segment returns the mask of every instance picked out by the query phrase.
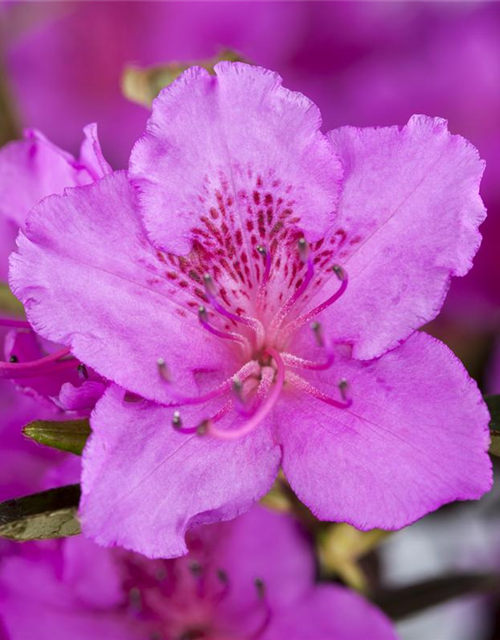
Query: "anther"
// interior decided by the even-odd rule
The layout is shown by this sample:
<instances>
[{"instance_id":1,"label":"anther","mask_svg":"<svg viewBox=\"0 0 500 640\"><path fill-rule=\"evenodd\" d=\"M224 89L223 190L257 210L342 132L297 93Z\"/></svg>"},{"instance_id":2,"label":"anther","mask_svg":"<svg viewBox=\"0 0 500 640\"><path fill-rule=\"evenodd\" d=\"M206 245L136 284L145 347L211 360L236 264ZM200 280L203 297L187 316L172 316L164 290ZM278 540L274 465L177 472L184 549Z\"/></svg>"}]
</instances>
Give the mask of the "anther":
<instances>
[{"instance_id":1,"label":"anther","mask_svg":"<svg viewBox=\"0 0 500 640\"><path fill-rule=\"evenodd\" d=\"M9 362L12 363L19 363L19 358L15 355L11 355L9 359Z\"/></svg>"},{"instance_id":2,"label":"anther","mask_svg":"<svg viewBox=\"0 0 500 640\"><path fill-rule=\"evenodd\" d=\"M311 328L315 336L316 341L319 347L324 347L324 338L321 323L320 323L316 321L311 324Z\"/></svg>"},{"instance_id":3,"label":"anther","mask_svg":"<svg viewBox=\"0 0 500 640\"><path fill-rule=\"evenodd\" d=\"M195 561L191 561L189 565L189 569L192 574L195 578L200 576L202 572L202 568L199 562Z\"/></svg>"},{"instance_id":4,"label":"anther","mask_svg":"<svg viewBox=\"0 0 500 640\"><path fill-rule=\"evenodd\" d=\"M210 420L206 419L200 423L196 429L196 434L199 436L204 436L207 432L210 424Z\"/></svg>"},{"instance_id":5,"label":"anther","mask_svg":"<svg viewBox=\"0 0 500 640\"><path fill-rule=\"evenodd\" d=\"M332 266L332 270L341 282L345 280L346 278L346 273L343 268L339 265L338 266L337 264Z\"/></svg>"},{"instance_id":6,"label":"anther","mask_svg":"<svg viewBox=\"0 0 500 640\"><path fill-rule=\"evenodd\" d=\"M215 284L210 274L205 274L203 277L204 284L207 291L210 295L214 296L216 292L215 285Z\"/></svg>"},{"instance_id":7,"label":"anther","mask_svg":"<svg viewBox=\"0 0 500 640\"><path fill-rule=\"evenodd\" d=\"M298 240L298 249L300 257L303 262L307 261L309 257L309 245L307 241L303 237Z\"/></svg>"},{"instance_id":8,"label":"anther","mask_svg":"<svg viewBox=\"0 0 500 640\"><path fill-rule=\"evenodd\" d=\"M170 382L171 382L171 377L166 363L164 359L162 358L158 358L157 363L158 370L160 375L165 381Z\"/></svg>"},{"instance_id":9,"label":"anther","mask_svg":"<svg viewBox=\"0 0 500 640\"><path fill-rule=\"evenodd\" d=\"M140 590L136 587L132 587L129 592L129 604L132 610L139 613L142 609L142 598Z\"/></svg>"},{"instance_id":10,"label":"anther","mask_svg":"<svg viewBox=\"0 0 500 640\"><path fill-rule=\"evenodd\" d=\"M238 378L234 378L233 383L233 391L234 395L239 399L237 400L242 400L243 384Z\"/></svg>"},{"instance_id":11,"label":"anther","mask_svg":"<svg viewBox=\"0 0 500 640\"><path fill-rule=\"evenodd\" d=\"M265 584L262 579L258 578L256 578L254 582L255 587L257 591L257 594L260 599L263 599L265 596Z\"/></svg>"},{"instance_id":12,"label":"anther","mask_svg":"<svg viewBox=\"0 0 500 640\"><path fill-rule=\"evenodd\" d=\"M78 374L80 378L84 380L88 380L89 376L87 368L83 363L80 363L77 368Z\"/></svg>"},{"instance_id":13,"label":"anther","mask_svg":"<svg viewBox=\"0 0 500 640\"><path fill-rule=\"evenodd\" d=\"M343 379L339 381L338 386L341 396L344 401L348 401L348 388L349 386L347 380Z\"/></svg>"},{"instance_id":14,"label":"anther","mask_svg":"<svg viewBox=\"0 0 500 640\"><path fill-rule=\"evenodd\" d=\"M198 309L198 314L201 320L206 320L207 318L207 311L205 306L201 305Z\"/></svg>"},{"instance_id":15,"label":"anther","mask_svg":"<svg viewBox=\"0 0 500 640\"><path fill-rule=\"evenodd\" d=\"M271 270L271 256L269 251L264 245L260 245L256 247L257 252L264 258L265 262L265 267L263 275L260 284L260 295L262 296L266 285L269 279L270 274Z\"/></svg>"},{"instance_id":16,"label":"anther","mask_svg":"<svg viewBox=\"0 0 500 640\"><path fill-rule=\"evenodd\" d=\"M222 584L226 585L228 582L228 578L227 574L224 570L220 569L218 569L216 573L218 579Z\"/></svg>"},{"instance_id":17,"label":"anther","mask_svg":"<svg viewBox=\"0 0 500 640\"><path fill-rule=\"evenodd\" d=\"M176 429L180 429L182 426L182 420L180 412L177 410L173 412L172 417L172 426Z\"/></svg>"}]
</instances>

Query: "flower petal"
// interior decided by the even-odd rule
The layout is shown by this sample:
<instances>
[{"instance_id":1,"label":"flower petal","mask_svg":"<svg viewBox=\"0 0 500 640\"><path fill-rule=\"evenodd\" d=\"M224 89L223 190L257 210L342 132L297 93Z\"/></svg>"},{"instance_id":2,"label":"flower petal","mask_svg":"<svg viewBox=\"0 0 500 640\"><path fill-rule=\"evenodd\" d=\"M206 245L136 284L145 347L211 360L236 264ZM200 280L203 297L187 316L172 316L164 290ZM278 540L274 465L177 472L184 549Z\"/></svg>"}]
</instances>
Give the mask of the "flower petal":
<instances>
[{"instance_id":1,"label":"flower petal","mask_svg":"<svg viewBox=\"0 0 500 640\"><path fill-rule=\"evenodd\" d=\"M449 135L445 120L414 116L404 128L359 129L347 127L331 132L329 137L344 166L345 181L333 238L337 238L336 252L332 260L345 267L349 275L349 286L343 297L335 304L329 317L324 319L336 337L354 343L354 357L365 359L377 357L403 340L415 330L436 316L442 306L451 276L464 276L470 268L480 242L478 227L485 217L485 210L478 192L484 165L474 147L461 137ZM337 287L336 277L331 279L331 286Z\"/></svg>"},{"instance_id":2,"label":"flower petal","mask_svg":"<svg viewBox=\"0 0 500 640\"><path fill-rule=\"evenodd\" d=\"M487 453L489 438L489 415L476 385L468 376L461 364L445 345L425 334L419 333L409 338L402 346L371 362L361 363L348 358L339 359L330 372L321 375L323 391L331 393L342 377L348 380L353 403L351 409L336 409L307 397L289 394L289 402L279 404L277 422L283 449L283 469L295 492L320 519L347 522L360 529L379 527L386 529L401 528L448 502L466 499L477 499L490 489L492 481L491 462ZM314 383L320 387L320 375Z\"/></svg>"},{"instance_id":3,"label":"flower petal","mask_svg":"<svg viewBox=\"0 0 500 640\"><path fill-rule=\"evenodd\" d=\"M123 400L123 390L112 386L99 402L91 419L93 434L84 452L83 497L81 508L82 526L87 535L102 545L120 545L152 557L175 557L187 552L184 536L188 528L235 517L246 510L269 489L277 473L281 456L280 447L273 442L269 429L262 426L253 433L233 443L176 432L171 426L172 410L146 402L128 403ZM195 425L208 416L201 407L182 410L185 421Z\"/></svg>"},{"instance_id":4,"label":"flower petal","mask_svg":"<svg viewBox=\"0 0 500 640\"><path fill-rule=\"evenodd\" d=\"M197 395L192 373L194 369L217 369L218 365L228 363L228 350L200 326L197 314L178 297L185 291L191 292L186 278L186 289L174 286L167 278L165 260L149 243L136 216L132 190L124 172L117 172L89 186L69 190L62 196L53 196L44 200L30 214L25 234L19 237L19 252L11 257L11 285L17 296L24 302L29 320L39 334L57 343L70 346L74 355L109 380L113 380L132 391L154 400L169 401L172 393L171 386L158 374L157 359L166 358L174 382L180 387L186 387L185 395Z\"/></svg>"},{"instance_id":5,"label":"flower petal","mask_svg":"<svg viewBox=\"0 0 500 640\"><path fill-rule=\"evenodd\" d=\"M264 69L240 63L218 63L215 78L199 67L189 69L156 99L146 133L135 146L131 156L130 173L141 192L145 224L153 239L163 249L177 253L187 253L192 245L194 227L214 225L222 229L225 224L238 245L238 236L251 234L250 226L259 227L258 216L262 217L264 228L267 215L278 220L278 198L291 217L314 239L320 237L331 223L339 192L342 169L326 138L320 133L321 118L317 107L301 94L283 89L279 75ZM268 205L260 194L263 187L271 191Z\"/></svg>"},{"instance_id":6,"label":"flower petal","mask_svg":"<svg viewBox=\"0 0 500 640\"><path fill-rule=\"evenodd\" d=\"M83 536L78 536L64 541L62 548L62 564L63 570L62 579L67 589L89 608L106 610L123 604L124 599L123 582L123 576L119 561L116 554L97 545Z\"/></svg>"},{"instance_id":7,"label":"flower petal","mask_svg":"<svg viewBox=\"0 0 500 640\"><path fill-rule=\"evenodd\" d=\"M11 142L3 147L0 153L0 214L13 221L22 228L29 210L48 195L61 194L65 188L88 184L105 173L87 169L85 161L91 161L95 153L102 157L97 137L96 125L90 125L84 130L86 138L81 148L86 150L80 163L71 155L53 144L38 131L27 130L24 140ZM89 153L90 138L92 141L93 152Z\"/></svg>"},{"instance_id":8,"label":"flower petal","mask_svg":"<svg viewBox=\"0 0 500 640\"><path fill-rule=\"evenodd\" d=\"M315 588L308 597L304 598L286 610L278 612L272 619L271 625L263 635L261 640L274 640L278 638L285 638L289 640L359 640L367 638L371 640L396 640L397 636L393 627L390 622L376 607L365 600L359 595L342 587L331 585Z\"/></svg>"},{"instance_id":9,"label":"flower petal","mask_svg":"<svg viewBox=\"0 0 500 640\"><path fill-rule=\"evenodd\" d=\"M113 610L106 612L90 607L84 602L80 602L78 598L64 582L58 579L55 566L51 565L49 552L44 559L16 557L6 558L2 563L0 578L0 617L8 633L8 637L23 640L69 640L87 640L91 638L105 638L109 640L138 640L141 636L141 630L123 612L123 608Z\"/></svg>"}]
</instances>

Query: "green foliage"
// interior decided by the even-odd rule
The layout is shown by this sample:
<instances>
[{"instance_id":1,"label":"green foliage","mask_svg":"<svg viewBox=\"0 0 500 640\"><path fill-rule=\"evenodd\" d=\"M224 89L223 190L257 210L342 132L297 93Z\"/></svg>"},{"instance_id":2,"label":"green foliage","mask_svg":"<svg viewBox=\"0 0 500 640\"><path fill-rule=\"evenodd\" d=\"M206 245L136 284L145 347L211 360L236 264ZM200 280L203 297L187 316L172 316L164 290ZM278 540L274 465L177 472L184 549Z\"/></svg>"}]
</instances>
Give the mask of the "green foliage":
<instances>
[{"instance_id":1,"label":"green foliage","mask_svg":"<svg viewBox=\"0 0 500 640\"><path fill-rule=\"evenodd\" d=\"M88 418L79 420L60 421L46 421L40 420L34 421L25 426L23 430L24 435L37 443L57 449L73 453L80 456L91 432Z\"/></svg>"},{"instance_id":2,"label":"green foliage","mask_svg":"<svg viewBox=\"0 0 500 640\"><path fill-rule=\"evenodd\" d=\"M79 484L62 487L0 503L0 537L18 541L38 540L71 536L80 533L80 526L76 515L81 493Z\"/></svg>"}]
</instances>

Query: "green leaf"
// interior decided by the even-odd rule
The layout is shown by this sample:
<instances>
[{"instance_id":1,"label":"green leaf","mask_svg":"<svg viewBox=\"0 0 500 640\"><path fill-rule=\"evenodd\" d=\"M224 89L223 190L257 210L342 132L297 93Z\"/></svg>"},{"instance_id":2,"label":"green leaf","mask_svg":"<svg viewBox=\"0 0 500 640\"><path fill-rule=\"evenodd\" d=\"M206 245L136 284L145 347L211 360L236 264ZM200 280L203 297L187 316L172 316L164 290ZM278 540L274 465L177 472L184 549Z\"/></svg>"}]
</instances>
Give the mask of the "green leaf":
<instances>
[{"instance_id":1,"label":"green leaf","mask_svg":"<svg viewBox=\"0 0 500 640\"><path fill-rule=\"evenodd\" d=\"M496 456L500 456L500 395L492 395L484 397L491 415L490 426L491 442L489 452Z\"/></svg>"},{"instance_id":2,"label":"green leaf","mask_svg":"<svg viewBox=\"0 0 500 640\"><path fill-rule=\"evenodd\" d=\"M0 311L5 312L14 316L20 316L24 317L24 308L22 304L14 295L7 284L3 282L0 282Z\"/></svg>"},{"instance_id":3,"label":"green leaf","mask_svg":"<svg viewBox=\"0 0 500 640\"><path fill-rule=\"evenodd\" d=\"M500 583L498 574L490 573L469 573L465 574L453 574L424 581L400 588L382 589L374 593L371 599L376 604L390 617L394 620L399 620L454 598L474 593L485 593L499 590Z\"/></svg>"},{"instance_id":4,"label":"green leaf","mask_svg":"<svg viewBox=\"0 0 500 640\"><path fill-rule=\"evenodd\" d=\"M80 419L82 420L59 421L47 421L39 420L31 422L23 428L23 435L40 444L57 449L73 453L77 455L81 455L87 440L91 433L90 425L88 419Z\"/></svg>"},{"instance_id":5,"label":"green leaf","mask_svg":"<svg viewBox=\"0 0 500 640\"><path fill-rule=\"evenodd\" d=\"M0 537L18 541L38 540L71 536L80 533L80 527L76 514L81 494L80 486L76 484L58 488L0 503Z\"/></svg>"}]
</instances>

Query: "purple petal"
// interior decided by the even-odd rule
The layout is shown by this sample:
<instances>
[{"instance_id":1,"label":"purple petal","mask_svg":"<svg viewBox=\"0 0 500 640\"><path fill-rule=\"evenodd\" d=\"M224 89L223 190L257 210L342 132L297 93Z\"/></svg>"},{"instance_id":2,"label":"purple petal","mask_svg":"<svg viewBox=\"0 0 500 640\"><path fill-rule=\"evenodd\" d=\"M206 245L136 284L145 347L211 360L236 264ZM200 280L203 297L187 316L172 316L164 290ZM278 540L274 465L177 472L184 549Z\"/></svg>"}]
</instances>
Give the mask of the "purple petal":
<instances>
[{"instance_id":1,"label":"purple petal","mask_svg":"<svg viewBox=\"0 0 500 640\"><path fill-rule=\"evenodd\" d=\"M310 595L304 598L286 610L278 612L272 619L271 625L263 635L261 640L274 640L281 638L288 640L359 640L363 639L378 640L396 640L397 636L391 623L376 607L365 600L359 595L337 586L329 585L319 587L311 591Z\"/></svg>"},{"instance_id":2,"label":"purple petal","mask_svg":"<svg viewBox=\"0 0 500 640\"><path fill-rule=\"evenodd\" d=\"M52 194L61 194L65 188L91 183L94 178L84 165L77 162L73 156L54 145L37 131L27 131L25 140L12 142L4 146L0 152L0 214L15 222L19 227L23 227L28 211L45 197Z\"/></svg>"},{"instance_id":3,"label":"purple petal","mask_svg":"<svg viewBox=\"0 0 500 640\"><path fill-rule=\"evenodd\" d=\"M345 183L339 207L339 217L335 227L338 247L333 259L347 269L350 279L347 292L334 306L334 311L325 320L336 337L354 343L354 357L365 359L376 357L396 345L418 328L436 316L442 306L451 276L464 276L470 268L481 238L477 228L486 216L478 191L484 165L474 147L461 137L449 135L445 120L414 116L404 128L359 129L347 127L331 132L330 139L345 168ZM331 285L338 287L334 277Z\"/></svg>"},{"instance_id":4,"label":"purple petal","mask_svg":"<svg viewBox=\"0 0 500 640\"><path fill-rule=\"evenodd\" d=\"M338 409L291 391L287 402L278 405L276 421L284 451L283 469L295 492L320 519L349 522L361 530L373 528L398 529L450 501L479 498L492 487L491 462L487 453L489 441L489 415L475 382L470 379L461 364L445 345L425 334L417 333L400 347L373 361L362 363L346 358L339 359L327 375L323 374L315 382L326 393L332 394L342 377L348 380L353 403L350 409Z\"/></svg>"},{"instance_id":5,"label":"purple petal","mask_svg":"<svg viewBox=\"0 0 500 640\"><path fill-rule=\"evenodd\" d=\"M88 380L77 386L67 381L61 386L59 394L54 400L60 407L66 411L76 411L85 413L92 409L103 394L105 390L106 386L104 382Z\"/></svg>"},{"instance_id":6,"label":"purple petal","mask_svg":"<svg viewBox=\"0 0 500 640\"><path fill-rule=\"evenodd\" d=\"M123 587L123 577L117 557L109 550L98 546L82 536L66 539L63 546L63 572L62 579L68 589L84 604L90 609L110 609L123 603L124 598Z\"/></svg>"},{"instance_id":7,"label":"purple petal","mask_svg":"<svg viewBox=\"0 0 500 640\"><path fill-rule=\"evenodd\" d=\"M98 136L97 124L93 123L88 125L83 129L85 137L80 150L80 162L92 176L95 181L106 175L112 172L112 168L106 160L102 152Z\"/></svg>"},{"instance_id":8,"label":"purple petal","mask_svg":"<svg viewBox=\"0 0 500 640\"><path fill-rule=\"evenodd\" d=\"M268 207L277 220L278 199L312 239L320 237L331 223L338 197L342 171L337 158L319 128L321 124L320 113L314 104L301 94L284 89L277 74L257 67L239 63L221 63L215 66L216 78L199 68L190 68L156 99L146 133L133 149L130 166L131 176L140 189L145 224L152 237L164 250L187 254L191 247L195 229L229 226L235 237L248 234L247 253L251 247L251 230L247 223L252 222L257 228L259 213L264 227ZM265 195L259 196L263 185L270 189L273 201L265 202Z\"/></svg>"},{"instance_id":9,"label":"purple petal","mask_svg":"<svg viewBox=\"0 0 500 640\"><path fill-rule=\"evenodd\" d=\"M124 402L124 391L112 386L98 403L91 420L93 434L84 452L83 497L81 508L82 525L87 535L102 545L120 545L152 557L175 557L187 552L184 536L189 527L230 519L244 512L269 489L278 471L281 453L265 425L240 441L230 442L176 432L171 425L173 410L147 402ZM186 422L196 425L207 416L202 408L196 407L182 412Z\"/></svg>"},{"instance_id":10,"label":"purple petal","mask_svg":"<svg viewBox=\"0 0 500 640\"><path fill-rule=\"evenodd\" d=\"M81 384L78 373L78 363L75 359L72 369L67 368L60 372L53 372L37 376L22 378L15 380L16 386L30 395L43 401L58 395L64 383L73 384ZM21 364L37 360L47 355L41 346L39 338L33 331L21 329L9 331L5 340L4 349L7 362L13 355Z\"/></svg>"},{"instance_id":11,"label":"purple petal","mask_svg":"<svg viewBox=\"0 0 500 640\"><path fill-rule=\"evenodd\" d=\"M70 346L74 355L107 379L114 381L134 392L154 400L170 401L172 388L159 374L157 363L159 357L166 358L174 383L185 388L184 395L197 395L193 370L212 370L231 364L231 352L200 326L196 309L188 306L193 292L199 285L185 277L186 288L172 284L167 275L173 269L148 241L136 216L133 191L124 172L117 172L87 187L67 191L65 195L48 197L30 213L25 234L19 237L19 252L11 257L11 284L15 293L25 304L28 318L39 334L60 344Z\"/></svg>"},{"instance_id":12,"label":"purple petal","mask_svg":"<svg viewBox=\"0 0 500 640\"><path fill-rule=\"evenodd\" d=\"M8 558L3 561L0 577L0 607L2 620L10 638L18 640L69 640L85 640L106 638L106 640L140 640L141 634L121 608L104 612L91 608L74 593L62 580L58 579L56 569L50 562L50 555L44 560L31 561L27 558L17 557ZM95 568L96 564L92 563L91 567ZM99 552L95 558L99 560Z\"/></svg>"}]
</instances>

